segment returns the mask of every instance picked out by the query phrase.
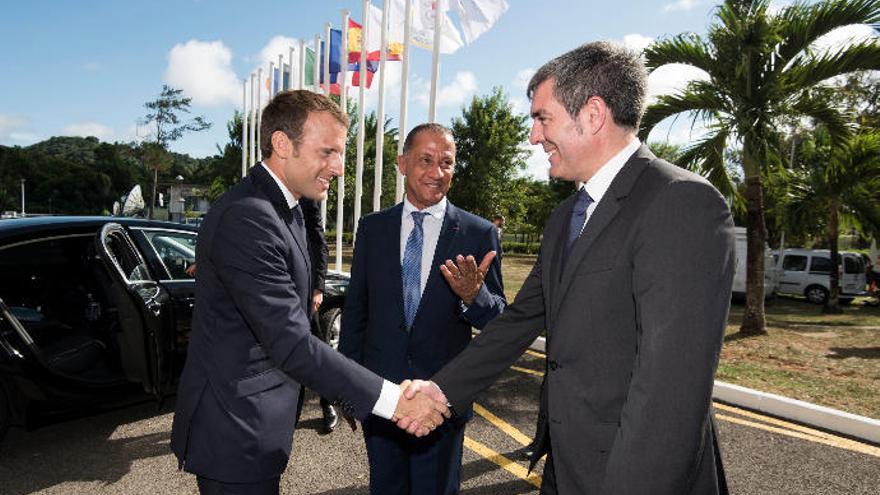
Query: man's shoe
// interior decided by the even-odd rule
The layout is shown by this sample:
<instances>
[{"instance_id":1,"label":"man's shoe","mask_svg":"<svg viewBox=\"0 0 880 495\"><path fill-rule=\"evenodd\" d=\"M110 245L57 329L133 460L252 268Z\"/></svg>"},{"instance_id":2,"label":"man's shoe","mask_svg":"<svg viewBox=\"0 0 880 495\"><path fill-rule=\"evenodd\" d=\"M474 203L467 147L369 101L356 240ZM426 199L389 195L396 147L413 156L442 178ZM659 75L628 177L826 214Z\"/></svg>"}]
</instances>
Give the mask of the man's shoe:
<instances>
[{"instance_id":1,"label":"man's shoe","mask_svg":"<svg viewBox=\"0 0 880 495\"><path fill-rule=\"evenodd\" d=\"M535 445L533 440L519 452L523 460L531 460L535 453Z\"/></svg>"},{"instance_id":2,"label":"man's shoe","mask_svg":"<svg viewBox=\"0 0 880 495\"><path fill-rule=\"evenodd\" d=\"M322 406L323 414L323 423L325 431L329 433L333 431L338 424L339 420L338 416L335 410L332 405Z\"/></svg>"}]
</instances>

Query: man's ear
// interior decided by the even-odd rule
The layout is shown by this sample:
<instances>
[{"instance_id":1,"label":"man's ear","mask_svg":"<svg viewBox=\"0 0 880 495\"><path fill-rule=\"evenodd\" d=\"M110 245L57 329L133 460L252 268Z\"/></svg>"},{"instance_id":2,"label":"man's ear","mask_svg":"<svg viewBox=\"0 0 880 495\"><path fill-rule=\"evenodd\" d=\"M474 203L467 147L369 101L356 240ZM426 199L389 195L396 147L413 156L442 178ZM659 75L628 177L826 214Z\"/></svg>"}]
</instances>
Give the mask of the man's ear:
<instances>
[{"instance_id":1,"label":"man's ear","mask_svg":"<svg viewBox=\"0 0 880 495\"><path fill-rule=\"evenodd\" d=\"M579 123L584 131L592 134L596 134L606 125L609 114L609 110L603 99L597 96L591 96L581 110L578 117Z\"/></svg>"},{"instance_id":2,"label":"man's ear","mask_svg":"<svg viewBox=\"0 0 880 495\"><path fill-rule=\"evenodd\" d=\"M406 175L405 166L405 155L399 155L397 158L397 163L398 169L401 174L405 176Z\"/></svg>"},{"instance_id":3,"label":"man's ear","mask_svg":"<svg viewBox=\"0 0 880 495\"><path fill-rule=\"evenodd\" d=\"M286 158L290 156L291 152L291 142L284 132L277 130L272 133L271 140L273 154L277 154L281 158Z\"/></svg>"}]
</instances>

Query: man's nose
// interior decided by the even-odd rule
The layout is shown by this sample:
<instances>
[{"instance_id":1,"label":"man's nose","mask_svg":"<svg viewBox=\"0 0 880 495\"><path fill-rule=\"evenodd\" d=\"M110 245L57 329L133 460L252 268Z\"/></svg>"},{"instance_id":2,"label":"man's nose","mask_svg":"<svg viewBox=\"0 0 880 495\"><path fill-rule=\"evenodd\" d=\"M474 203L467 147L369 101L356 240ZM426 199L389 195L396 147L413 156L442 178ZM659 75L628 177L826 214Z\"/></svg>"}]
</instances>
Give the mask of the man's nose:
<instances>
[{"instance_id":1,"label":"man's nose","mask_svg":"<svg viewBox=\"0 0 880 495\"><path fill-rule=\"evenodd\" d=\"M529 136L529 143L532 145L536 145L541 143L544 139L542 131L537 121L533 121Z\"/></svg>"},{"instance_id":2,"label":"man's nose","mask_svg":"<svg viewBox=\"0 0 880 495\"><path fill-rule=\"evenodd\" d=\"M339 155L338 159L331 160L330 171L334 177L338 177L344 174L344 166L343 157Z\"/></svg>"}]
</instances>

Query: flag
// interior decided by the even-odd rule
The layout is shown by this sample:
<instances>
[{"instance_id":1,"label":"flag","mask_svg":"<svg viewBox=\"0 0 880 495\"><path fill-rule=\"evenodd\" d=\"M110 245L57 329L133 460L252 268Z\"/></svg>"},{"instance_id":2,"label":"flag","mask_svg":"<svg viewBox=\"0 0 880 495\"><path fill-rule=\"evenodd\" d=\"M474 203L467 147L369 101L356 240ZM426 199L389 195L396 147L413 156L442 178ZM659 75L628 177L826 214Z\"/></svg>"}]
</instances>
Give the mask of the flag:
<instances>
[{"instance_id":1,"label":"flag","mask_svg":"<svg viewBox=\"0 0 880 495\"><path fill-rule=\"evenodd\" d=\"M313 48L306 47L305 68L305 84L313 87L315 74L314 72L317 65L319 72L318 76L319 80L319 86L323 88L324 81L323 60L324 42L322 41L320 45L321 52L318 57L318 62L315 61L316 56ZM330 93L336 95L340 95L340 89L338 84L336 84L336 77L339 70L339 53L337 49L336 63L334 65L333 56L333 48L331 43L331 62L330 60L331 80ZM331 31L331 41L332 43L332 30ZM338 72L333 72L334 69Z\"/></svg>"},{"instance_id":2,"label":"flag","mask_svg":"<svg viewBox=\"0 0 880 495\"><path fill-rule=\"evenodd\" d=\"M281 88L278 87L279 79L278 75L279 71L277 68L273 69L273 83L272 92L273 94L284 90L292 88L292 83L290 80L290 68L289 64L285 64L282 72L283 76L283 84ZM268 79L267 81L267 92L268 90Z\"/></svg>"},{"instance_id":3,"label":"flag","mask_svg":"<svg viewBox=\"0 0 880 495\"><path fill-rule=\"evenodd\" d=\"M401 19L394 24L402 28L405 15L406 1L413 1L412 10L411 39L413 45L428 50L433 50L435 15L435 4L443 0L392 0L392 19ZM461 35L450 19L445 13L446 1L440 5L443 12L440 46L440 52L444 54L451 54L464 45Z\"/></svg>"},{"instance_id":4,"label":"flag","mask_svg":"<svg viewBox=\"0 0 880 495\"><path fill-rule=\"evenodd\" d=\"M507 0L451 0L451 7L458 14L465 40L469 44L482 34L491 28L508 9L508 4Z\"/></svg>"},{"instance_id":5,"label":"flag","mask_svg":"<svg viewBox=\"0 0 880 495\"><path fill-rule=\"evenodd\" d=\"M381 57L381 40L382 10L370 4L368 13L370 26L367 42L367 62L378 62ZM387 42L386 61L401 61L403 51L403 14L396 18L393 9L389 14L389 30ZM363 29L361 24L349 19L349 33L348 38L349 62L356 62L360 60L361 45Z\"/></svg>"}]
</instances>

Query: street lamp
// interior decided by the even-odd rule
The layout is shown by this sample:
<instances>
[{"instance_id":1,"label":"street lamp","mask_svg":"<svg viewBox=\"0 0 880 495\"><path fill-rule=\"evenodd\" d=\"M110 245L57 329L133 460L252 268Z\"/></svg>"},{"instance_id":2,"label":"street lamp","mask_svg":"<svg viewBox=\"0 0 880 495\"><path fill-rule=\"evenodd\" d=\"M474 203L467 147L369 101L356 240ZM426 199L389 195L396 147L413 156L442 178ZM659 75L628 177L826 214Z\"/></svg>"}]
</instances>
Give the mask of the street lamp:
<instances>
[{"instance_id":1,"label":"street lamp","mask_svg":"<svg viewBox=\"0 0 880 495\"><path fill-rule=\"evenodd\" d=\"M22 178L20 179L21 187L21 213L22 217L26 216L25 207L25 185L26 179Z\"/></svg>"}]
</instances>

